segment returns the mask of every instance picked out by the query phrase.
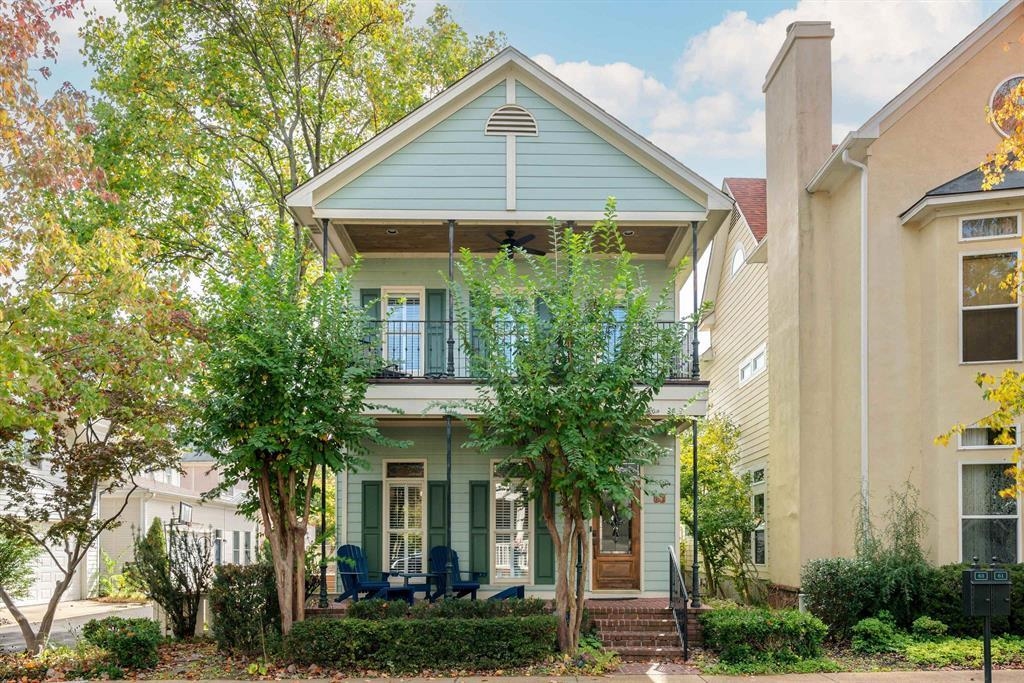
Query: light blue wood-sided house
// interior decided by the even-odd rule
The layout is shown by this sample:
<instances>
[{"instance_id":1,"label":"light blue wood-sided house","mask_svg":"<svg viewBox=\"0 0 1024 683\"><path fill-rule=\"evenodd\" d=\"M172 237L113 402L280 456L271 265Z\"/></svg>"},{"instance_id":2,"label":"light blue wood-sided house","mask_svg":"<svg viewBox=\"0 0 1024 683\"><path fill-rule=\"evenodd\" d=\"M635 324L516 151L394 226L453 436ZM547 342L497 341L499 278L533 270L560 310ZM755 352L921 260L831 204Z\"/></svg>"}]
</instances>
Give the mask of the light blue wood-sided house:
<instances>
[{"instance_id":1,"label":"light blue wood-sided house","mask_svg":"<svg viewBox=\"0 0 1024 683\"><path fill-rule=\"evenodd\" d=\"M508 48L293 192L287 200L292 212L344 267L361 257L356 283L359 299L382 321L379 347L388 368L372 386L367 401L401 410L378 413L382 430L412 444L407 449L376 449L366 470L338 475L337 542L362 546L371 569L425 570L427 552L450 537L464 570L484 572L482 595L521 583L530 595L553 595L554 560L550 538L535 504L493 473L497 454L481 454L462 447L467 435L456 421L449 439L438 402L475 396L475 384L459 343L449 356L446 321L452 313L445 280L453 248L502 254L507 239L546 253L549 216L585 229L601 216L608 196L617 198L620 230L653 285L670 284L678 292L687 274L676 275L678 263L695 249L704 250L733 205L719 190L514 49ZM679 546L678 444L666 438L664 458L645 474L673 484L640 496L632 516L612 511L593 521L593 570L586 580L592 595L666 595L669 587L668 548ZM675 375L657 396L655 411L703 415L705 387L688 355L679 359ZM663 321L689 335L676 304Z\"/></svg>"}]
</instances>

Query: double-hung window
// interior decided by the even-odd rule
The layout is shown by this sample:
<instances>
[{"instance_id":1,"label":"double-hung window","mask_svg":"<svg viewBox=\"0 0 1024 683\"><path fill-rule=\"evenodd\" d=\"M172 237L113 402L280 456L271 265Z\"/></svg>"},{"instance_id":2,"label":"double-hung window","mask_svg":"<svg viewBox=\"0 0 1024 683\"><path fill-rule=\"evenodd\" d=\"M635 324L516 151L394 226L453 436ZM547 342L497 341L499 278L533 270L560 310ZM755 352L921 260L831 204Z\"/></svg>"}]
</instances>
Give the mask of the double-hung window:
<instances>
[{"instance_id":1,"label":"double-hung window","mask_svg":"<svg viewBox=\"0 0 1024 683\"><path fill-rule=\"evenodd\" d=\"M388 570L402 572L422 572L424 565L425 512L425 461L384 461L387 507L386 518L386 560Z\"/></svg>"},{"instance_id":2,"label":"double-hung window","mask_svg":"<svg viewBox=\"0 0 1024 683\"><path fill-rule=\"evenodd\" d=\"M527 489L521 482L504 478L498 471L498 462L493 462L492 468L493 513L491 535L493 540L492 559L494 570L492 575L495 581L516 581L529 583L531 578L530 561L530 544L532 533L530 501Z\"/></svg>"},{"instance_id":3,"label":"double-hung window","mask_svg":"<svg viewBox=\"0 0 1024 683\"><path fill-rule=\"evenodd\" d=\"M232 533L232 560L233 564L241 564L241 532L235 529Z\"/></svg>"},{"instance_id":4,"label":"double-hung window","mask_svg":"<svg viewBox=\"0 0 1024 683\"><path fill-rule=\"evenodd\" d=\"M1020 307L1014 286L1006 286L1008 279L1016 270L1019 258L1018 251L961 254L961 361L966 362L986 362L1013 361L1019 358Z\"/></svg>"},{"instance_id":5,"label":"double-hung window","mask_svg":"<svg viewBox=\"0 0 1024 683\"><path fill-rule=\"evenodd\" d=\"M252 531L244 531L244 556L243 554L244 564L248 565L253 562L252 549Z\"/></svg>"},{"instance_id":6,"label":"double-hung window","mask_svg":"<svg viewBox=\"0 0 1024 683\"><path fill-rule=\"evenodd\" d=\"M1016 495L1005 497L999 493L1014 487L1013 465L1004 463L986 463L982 464L963 464L961 471L961 533L962 561L970 563L976 557L982 562L988 562L995 556L999 562L1016 563L1018 559L1020 524L1018 499Z\"/></svg>"},{"instance_id":7,"label":"double-hung window","mask_svg":"<svg viewBox=\"0 0 1024 683\"><path fill-rule=\"evenodd\" d=\"M384 347L386 363L391 366L395 371L412 375L422 375L424 371L424 324L423 291L394 289L382 291L386 314Z\"/></svg>"}]
</instances>

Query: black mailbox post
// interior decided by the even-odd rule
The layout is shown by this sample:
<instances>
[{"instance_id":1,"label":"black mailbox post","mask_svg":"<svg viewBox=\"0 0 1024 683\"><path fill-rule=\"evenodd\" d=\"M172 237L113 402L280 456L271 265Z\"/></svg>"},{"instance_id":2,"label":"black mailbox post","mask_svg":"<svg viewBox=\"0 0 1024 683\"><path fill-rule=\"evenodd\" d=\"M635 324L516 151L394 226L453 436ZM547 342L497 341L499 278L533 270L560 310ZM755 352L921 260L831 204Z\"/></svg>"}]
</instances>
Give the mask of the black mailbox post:
<instances>
[{"instance_id":1,"label":"black mailbox post","mask_svg":"<svg viewBox=\"0 0 1024 683\"><path fill-rule=\"evenodd\" d=\"M1011 583L1008 570L994 567L997 558L993 558L993 566L989 568L980 568L975 557L974 564L962 572L962 598L964 615L984 618L984 683L991 683L992 678L991 667L991 617L1008 616L1010 612L1010 597Z\"/></svg>"}]
</instances>

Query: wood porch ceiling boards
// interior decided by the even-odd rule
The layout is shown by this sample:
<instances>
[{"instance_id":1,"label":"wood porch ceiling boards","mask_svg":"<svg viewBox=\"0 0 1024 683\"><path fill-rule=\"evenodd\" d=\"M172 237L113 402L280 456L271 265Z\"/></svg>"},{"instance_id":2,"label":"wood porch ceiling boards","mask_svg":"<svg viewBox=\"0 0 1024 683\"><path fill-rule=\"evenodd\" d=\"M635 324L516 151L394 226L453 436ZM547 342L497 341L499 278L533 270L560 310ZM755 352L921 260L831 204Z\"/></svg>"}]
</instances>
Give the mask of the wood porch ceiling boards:
<instances>
[{"instance_id":1,"label":"wood porch ceiling boards","mask_svg":"<svg viewBox=\"0 0 1024 683\"><path fill-rule=\"evenodd\" d=\"M357 251L364 254L405 252L412 253L446 253L448 248L447 225L384 225L350 224L345 226L348 235ZM466 247L474 251L497 252L498 244L488 237L488 233L499 239L505 239L505 230L515 230L516 239L532 233L537 237L526 246L546 252L551 251L548 225L493 226L457 226L455 232L455 244L456 250ZM623 235L627 250L637 254L665 254L676 231L676 226L621 226L620 231L634 231L632 236ZM389 234L388 229L397 230L396 234Z\"/></svg>"}]
</instances>

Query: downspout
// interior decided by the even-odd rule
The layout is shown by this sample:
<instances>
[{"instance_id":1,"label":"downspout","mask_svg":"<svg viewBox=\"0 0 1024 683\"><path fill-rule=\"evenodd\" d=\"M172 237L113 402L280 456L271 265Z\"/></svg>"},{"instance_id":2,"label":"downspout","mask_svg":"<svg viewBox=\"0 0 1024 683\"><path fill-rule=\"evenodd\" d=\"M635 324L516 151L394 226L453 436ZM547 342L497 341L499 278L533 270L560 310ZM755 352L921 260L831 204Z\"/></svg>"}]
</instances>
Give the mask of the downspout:
<instances>
[{"instance_id":1,"label":"downspout","mask_svg":"<svg viewBox=\"0 0 1024 683\"><path fill-rule=\"evenodd\" d=\"M868 326L868 269L867 265L868 233L868 166L851 158L848 150L844 150L842 156L843 162L859 169L860 173L860 358L860 398L861 498L864 514L869 511L869 459L868 436L868 351L869 347Z\"/></svg>"}]
</instances>

